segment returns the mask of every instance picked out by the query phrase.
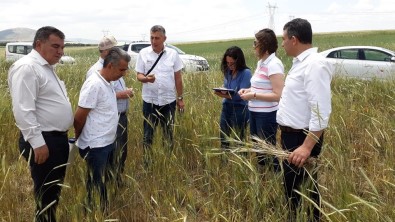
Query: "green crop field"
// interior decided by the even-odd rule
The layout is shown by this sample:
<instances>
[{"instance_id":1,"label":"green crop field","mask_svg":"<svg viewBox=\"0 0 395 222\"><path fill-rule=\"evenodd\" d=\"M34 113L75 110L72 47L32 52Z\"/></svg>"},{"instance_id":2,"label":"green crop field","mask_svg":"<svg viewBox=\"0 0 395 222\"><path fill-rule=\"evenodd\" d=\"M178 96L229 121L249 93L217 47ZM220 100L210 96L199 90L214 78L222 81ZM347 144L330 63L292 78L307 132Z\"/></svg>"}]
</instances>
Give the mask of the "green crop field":
<instances>
[{"instance_id":1,"label":"green crop field","mask_svg":"<svg viewBox=\"0 0 395 222\"><path fill-rule=\"evenodd\" d=\"M170 156L162 146L160 131L157 131L153 148L154 158L151 171L144 169L142 158L142 128L143 124L141 90L141 83L137 82L135 73L132 69L126 78L127 85L135 89L128 115L129 119L129 149L123 188L117 188L111 184L109 189L110 205L109 213L105 215L98 211L84 213L85 181L85 162L77 155L74 163L69 166L58 209L58 221L256 221L286 221L287 215L281 182L281 175L264 168L258 168L254 154L241 155L221 152L219 141L219 117L221 109L221 100L213 94L211 88L221 86L223 80L219 67L224 50L233 45L240 46L244 51L249 67L254 71L257 62L252 49L253 39L227 41L175 44L187 53L203 56L209 61L210 71L206 73L187 73L183 75L186 112L176 117L175 132L175 150ZM395 221L395 78L387 81L374 80L368 81L335 77L332 82L332 113L329 127L325 134L325 147L318 161L320 170L318 182L322 196L323 221ZM0 48L0 181L0 221L32 221L35 207L32 192L32 184L28 164L20 156L17 141L19 132L15 125L7 83L7 72L11 64L4 61L4 48ZM97 47L68 47L64 51L76 59L77 65L58 65L56 69L61 79L65 81L73 108L77 107L79 92L88 69L98 58ZM333 47L349 45L373 45L395 50L395 30L323 34L315 35L313 41L320 51ZM293 60L285 55L280 38L278 56L284 63L287 72ZM306 221L305 215L299 215L299 221ZM74 136L71 128L68 136ZM250 147L250 138L245 146Z\"/></svg>"}]
</instances>

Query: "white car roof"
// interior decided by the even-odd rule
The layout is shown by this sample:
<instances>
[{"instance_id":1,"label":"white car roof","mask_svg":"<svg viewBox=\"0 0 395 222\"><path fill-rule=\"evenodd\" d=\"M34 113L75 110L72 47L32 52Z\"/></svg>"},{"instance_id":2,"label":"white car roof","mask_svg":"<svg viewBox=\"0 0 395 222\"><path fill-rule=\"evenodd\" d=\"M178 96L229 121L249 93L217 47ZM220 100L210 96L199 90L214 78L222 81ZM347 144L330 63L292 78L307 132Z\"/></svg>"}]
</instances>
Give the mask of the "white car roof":
<instances>
[{"instance_id":1,"label":"white car roof","mask_svg":"<svg viewBox=\"0 0 395 222\"><path fill-rule=\"evenodd\" d=\"M324 51L320 52L323 54L328 54L333 51L341 50L346 49L370 49L383 51L393 55L394 56L395 56L395 52L385 48L373 46L342 46L344 47L339 47L328 49Z\"/></svg>"},{"instance_id":2,"label":"white car roof","mask_svg":"<svg viewBox=\"0 0 395 222\"><path fill-rule=\"evenodd\" d=\"M7 45L31 45L34 43L30 42L11 42L7 43Z\"/></svg>"}]
</instances>

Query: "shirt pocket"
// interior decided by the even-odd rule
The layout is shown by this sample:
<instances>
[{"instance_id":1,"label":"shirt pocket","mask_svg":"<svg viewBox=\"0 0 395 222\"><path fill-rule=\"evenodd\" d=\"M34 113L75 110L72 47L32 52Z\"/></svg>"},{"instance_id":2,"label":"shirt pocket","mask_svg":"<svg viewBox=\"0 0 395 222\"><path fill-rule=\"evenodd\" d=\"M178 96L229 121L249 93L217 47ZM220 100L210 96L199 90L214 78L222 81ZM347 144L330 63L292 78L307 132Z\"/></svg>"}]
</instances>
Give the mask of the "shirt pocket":
<instances>
[{"instance_id":1,"label":"shirt pocket","mask_svg":"<svg viewBox=\"0 0 395 222\"><path fill-rule=\"evenodd\" d=\"M155 62L151 60L147 60L146 62L145 69L145 74L149 73L148 72L152 67L154 63Z\"/></svg>"},{"instance_id":2,"label":"shirt pocket","mask_svg":"<svg viewBox=\"0 0 395 222\"><path fill-rule=\"evenodd\" d=\"M169 60L164 60L159 68L158 66L158 68L160 71L169 72L173 71L174 63L173 61Z\"/></svg>"}]
</instances>

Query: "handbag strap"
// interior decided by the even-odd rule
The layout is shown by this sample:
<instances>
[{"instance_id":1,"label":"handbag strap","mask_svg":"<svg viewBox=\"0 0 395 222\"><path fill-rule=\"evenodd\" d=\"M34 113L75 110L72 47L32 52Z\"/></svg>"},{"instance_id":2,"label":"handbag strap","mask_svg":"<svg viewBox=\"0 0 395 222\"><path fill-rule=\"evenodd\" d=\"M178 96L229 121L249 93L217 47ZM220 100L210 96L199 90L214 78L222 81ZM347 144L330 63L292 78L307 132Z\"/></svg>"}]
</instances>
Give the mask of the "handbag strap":
<instances>
[{"instance_id":1,"label":"handbag strap","mask_svg":"<svg viewBox=\"0 0 395 222\"><path fill-rule=\"evenodd\" d=\"M146 76L153 70L162 56L164 52L164 49L160 54L159 56L153 65L150 69L145 75Z\"/></svg>"}]
</instances>

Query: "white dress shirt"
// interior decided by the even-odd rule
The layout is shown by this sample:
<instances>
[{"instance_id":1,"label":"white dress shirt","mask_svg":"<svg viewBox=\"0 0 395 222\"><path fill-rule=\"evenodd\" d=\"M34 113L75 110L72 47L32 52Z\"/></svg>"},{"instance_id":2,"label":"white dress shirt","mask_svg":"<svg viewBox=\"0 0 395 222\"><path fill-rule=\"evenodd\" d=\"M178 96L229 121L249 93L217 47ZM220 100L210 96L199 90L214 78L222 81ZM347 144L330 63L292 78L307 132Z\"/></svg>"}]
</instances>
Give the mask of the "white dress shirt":
<instances>
[{"instance_id":1,"label":"white dress shirt","mask_svg":"<svg viewBox=\"0 0 395 222\"><path fill-rule=\"evenodd\" d=\"M173 49L165 47L164 53L151 73L155 75L155 82L151 83L143 83L142 97L145 102L150 103L161 106L172 103L176 100L176 93L174 73L179 71L183 68L183 64L177 52ZM140 51L136 62L135 71L139 73L147 73L151 68L157 59L159 55L153 51L152 47L151 46L144 48Z\"/></svg>"},{"instance_id":2,"label":"white dress shirt","mask_svg":"<svg viewBox=\"0 0 395 222\"><path fill-rule=\"evenodd\" d=\"M14 63L9 69L8 82L12 100L13 111L17 126L21 131L25 141L29 142L34 149L46 144L41 133L43 131L67 131L73 123L73 113L64 82L59 79L54 70L54 67L47 62L34 48L30 53Z\"/></svg>"},{"instance_id":3,"label":"white dress shirt","mask_svg":"<svg viewBox=\"0 0 395 222\"><path fill-rule=\"evenodd\" d=\"M116 97L114 89L109 82L107 82L96 70L96 73L92 74L84 83L81 89L78 105L79 107L91 109L87 117L87 119L80 136L77 141L77 146L82 149L89 147L92 148L100 148L108 145L114 142L116 135L117 126L119 118L116 103Z\"/></svg>"},{"instance_id":4,"label":"white dress shirt","mask_svg":"<svg viewBox=\"0 0 395 222\"><path fill-rule=\"evenodd\" d=\"M310 48L293 59L293 64L285 80L285 84L279 104L279 109L277 112L277 120L278 124L296 129L308 129L311 131L319 131L324 129L327 127L331 110L331 90L330 85L334 69L332 65L325 61L323 57L317 53L317 48Z\"/></svg>"}]
</instances>

